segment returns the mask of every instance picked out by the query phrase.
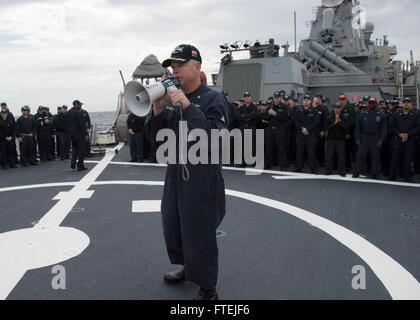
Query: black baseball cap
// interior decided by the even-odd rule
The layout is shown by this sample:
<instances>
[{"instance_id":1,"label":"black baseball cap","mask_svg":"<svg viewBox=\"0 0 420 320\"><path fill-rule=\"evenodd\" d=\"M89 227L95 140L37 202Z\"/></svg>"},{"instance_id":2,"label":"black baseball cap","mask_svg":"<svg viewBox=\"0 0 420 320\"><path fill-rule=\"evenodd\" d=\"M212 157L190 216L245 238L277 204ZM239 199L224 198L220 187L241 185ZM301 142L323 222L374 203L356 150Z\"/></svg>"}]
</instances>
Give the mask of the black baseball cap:
<instances>
[{"instance_id":1,"label":"black baseball cap","mask_svg":"<svg viewBox=\"0 0 420 320\"><path fill-rule=\"evenodd\" d=\"M294 98L293 101L295 102L299 102L299 99L298 98Z\"/></svg>"},{"instance_id":2,"label":"black baseball cap","mask_svg":"<svg viewBox=\"0 0 420 320\"><path fill-rule=\"evenodd\" d=\"M341 104L339 103L337 103L333 105L333 108L341 108Z\"/></svg>"},{"instance_id":3,"label":"black baseball cap","mask_svg":"<svg viewBox=\"0 0 420 320\"><path fill-rule=\"evenodd\" d=\"M319 94L315 95L315 97L320 97L318 98L323 99L323 95L322 94Z\"/></svg>"},{"instance_id":4,"label":"black baseball cap","mask_svg":"<svg viewBox=\"0 0 420 320\"><path fill-rule=\"evenodd\" d=\"M84 104L82 103L78 100L74 100L73 103L73 105L77 104L82 105Z\"/></svg>"},{"instance_id":5,"label":"black baseball cap","mask_svg":"<svg viewBox=\"0 0 420 320\"><path fill-rule=\"evenodd\" d=\"M251 93L249 91L245 91L244 93L244 97L249 96L251 96Z\"/></svg>"},{"instance_id":6,"label":"black baseball cap","mask_svg":"<svg viewBox=\"0 0 420 320\"><path fill-rule=\"evenodd\" d=\"M364 102L369 100L371 97L372 96L364 96L363 99Z\"/></svg>"},{"instance_id":7,"label":"black baseball cap","mask_svg":"<svg viewBox=\"0 0 420 320\"><path fill-rule=\"evenodd\" d=\"M409 98L407 97L403 99L403 103L411 103L412 102L411 98Z\"/></svg>"},{"instance_id":8,"label":"black baseball cap","mask_svg":"<svg viewBox=\"0 0 420 320\"><path fill-rule=\"evenodd\" d=\"M0 106L3 107L3 106L7 106L7 103L3 102L1 102Z\"/></svg>"},{"instance_id":9,"label":"black baseball cap","mask_svg":"<svg viewBox=\"0 0 420 320\"><path fill-rule=\"evenodd\" d=\"M283 97L283 100L287 100L286 101L290 100L290 97L286 95Z\"/></svg>"},{"instance_id":10,"label":"black baseball cap","mask_svg":"<svg viewBox=\"0 0 420 320\"><path fill-rule=\"evenodd\" d=\"M233 104L234 105L239 105L239 102L238 101L234 101Z\"/></svg>"},{"instance_id":11,"label":"black baseball cap","mask_svg":"<svg viewBox=\"0 0 420 320\"><path fill-rule=\"evenodd\" d=\"M63 107L62 106L58 106L57 109L57 110L61 110Z\"/></svg>"},{"instance_id":12,"label":"black baseball cap","mask_svg":"<svg viewBox=\"0 0 420 320\"><path fill-rule=\"evenodd\" d=\"M163 67L166 68L170 66L172 61L184 63L189 61L190 60L195 60L201 63L202 63L202 59L199 50L195 47L191 45L186 44L182 44L178 46L177 46L171 54L171 57L165 60L162 64Z\"/></svg>"},{"instance_id":13,"label":"black baseball cap","mask_svg":"<svg viewBox=\"0 0 420 320\"><path fill-rule=\"evenodd\" d=\"M312 99L312 97L311 96L307 94L307 95L304 96L304 99Z\"/></svg>"},{"instance_id":14,"label":"black baseball cap","mask_svg":"<svg viewBox=\"0 0 420 320\"><path fill-rule=\"evenodd\" d=\"M268 105L267 101L261 101L260 105L261 104L263 106L267 106Z\"/></svg>"},{"instance_id":15,"label":"black baseball cap","mask_svg":"<svg viewBox=\"0 0 420 320\"><path fill-rule=\"evenodd\" d=\"M281 97L281 93L279 92L274 92L274 97L277 98Z\"/></svg>"},{"instance_id":16,"label":"black baseball cap","mask_svg":"<svg viewBox=\"0 0 420 320\"><path fill-rule=\"evenodd\" d=\"M246 101L242 98L238 100L240 101L238 102L244 102Z\"/></svg>"},{"instance_id":17,"label":"black baseball cap","mask_svg":"<svg viewBox=\"0 0 420 320\"><path fill-rule=\"evenodd\" d=\"M39 105L38 110L44 110L46 108L44 106L40 106Z\"/></svg>"},{"instance_id":18,"label":"black baseball cap","mask_svg":"<svg viewBox=\"0 0 420 320\"><path fill-rule=\"evenodd\" d=\"M10 111L8 109L2 108L1 111L1 113L7 113Z\"/></svg>"},{"instance_id":19,"label":"black baseball cap","mask_svg":"<svg viewBox=\"0 0 420 320\"><path fill-rule=\"evenodd\" d=\"M63 105L62 108L64 109L68 109L67 105Z\"/></svg>"},{"instance_id":20,"label":"black baseball cap","mask_svg":"<svg viewBox=\"0 0 420 320\"><path fill-rule=\"evenodd\" d=\"M29 106L23 106L21 109L21 111L30 111L30 110Z\"/></svg>"}]
</instances>

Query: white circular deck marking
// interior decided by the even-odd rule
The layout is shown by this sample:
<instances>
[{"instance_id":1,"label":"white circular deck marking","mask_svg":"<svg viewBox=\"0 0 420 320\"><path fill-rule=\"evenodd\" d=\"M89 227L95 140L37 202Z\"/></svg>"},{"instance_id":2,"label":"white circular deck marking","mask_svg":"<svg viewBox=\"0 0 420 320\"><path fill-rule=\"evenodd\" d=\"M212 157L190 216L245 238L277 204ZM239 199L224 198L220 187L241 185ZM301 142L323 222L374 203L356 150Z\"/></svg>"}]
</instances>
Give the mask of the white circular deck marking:
<instances>
[{"instance_id":1,"label":"white circular deck marking","mask_svg":"<svg viewBox=\"0 0 420 320\"><path fill-rule=\"evenodd\" d=\"M353 232L329 220L308 211L287 204L279 201L242 192L227 189L226 194L230 196L236 197L279 210L300 219L325 232L351 250L368 264L394 300L416 300L420 299L420 284L407 270L385 253L369 242ZM163 186L165 182L157 181L93 181L91 185L136 185ZM412 187L418 185L404 184L404 186ZM49 184L55 186L67 184ZM312 179L317 179L317 176L311 176ZM356 182L362 180L350 180ZM381 183L375 180L374 183ZM22 186L17 188L25 189ZM23 273L17 281L23 276ZM386 184L395 184L393 183L385 183Z\"/></svg>"},{"instance_id":2,"label":"white circular deck marking","mask_svg":"<svg viewBox=\"0 0 420 320\"><path fill-rule=\"evenodd\" d=\"M70 259L82 253L88 246L90 242L89 237L84 233L73 228L57 227L40 229L32 228L13 231L0 234L0 250L2 263L1 272L0 299L5 299L27 271L57 264Z\"/></svg>"},{"instance_id":3,"label":"white circular deck marking","mask_svg":"<svg viewBox=\"0 0 420 320\"><path fill-rule=\"evenodd\" d=\"M38 222L32 229L25 229L12 231L0 234L0 258L2 262L0 265L0 300L5 300L16 285L28 270L39 268L65 261L82 253L89 243L89 237L76 229L63 228L59 228L59 226L80 199L90 198L94 191L88 190L91 186L112 160L118 150L122 148L125 144L119 144L118 147L114 148L107 153L102 160L79 181L75 183L63 183L60 185L75 185L69 192L61 192L55 196L53 200L59 200ZM0 191L22 190L25 188L19 187L14 187L10 188L2 188ZM49 184L57 187L58 184ZM34 189L34 185L28 187Z\"/></svg>"}]
</instances>

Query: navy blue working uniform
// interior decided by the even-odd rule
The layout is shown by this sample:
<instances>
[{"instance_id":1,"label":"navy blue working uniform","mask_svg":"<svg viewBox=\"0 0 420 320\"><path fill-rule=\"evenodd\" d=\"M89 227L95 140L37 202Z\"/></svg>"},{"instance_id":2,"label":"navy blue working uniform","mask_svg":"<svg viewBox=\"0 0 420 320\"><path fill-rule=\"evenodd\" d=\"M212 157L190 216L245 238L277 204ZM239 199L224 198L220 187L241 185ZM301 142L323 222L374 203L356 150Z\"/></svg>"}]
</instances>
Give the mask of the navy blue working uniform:
<instances>
[{"instance_id":1,"label":"navy blue working uniform","mask_svg":"<svg viewBox=\"0 0 420 320\"><path fill-rule=\"evenodd\" d=\"M392 138L391 141L391 158L390 179L394 181L399 171L400 166L402 163L403 175L406 180L410 180L413 176L413 165L416 145L415 144L415 139L420 133L420 112L410 111L405 115L401 110L392 116L390 120L389 126ZM403 142L399 134L408 134L408 141Z\"/></svg>"},{"instance_id":2,"label":"navy blue working uniform","mask_svg":"<svg viewBox=\"0 0 420 320\"><path fill-rule=\"evenodd\" d=\"M86 142L85 138L88 136L85 118L80 110L74 107L67 112L67 121L70 135L71 139L72 146L71 163L74 168L77 160L77 165L80 170L84 168L84 162L85 154Z\"/></svg>"},{"instance_id":3,"label":"navy blue working uniform","mask_svg":"<svg viewBox=\"0 0 420 320\"><path fill-rule=\"evenodd\" d=\"M269 169L272 163L271 159L268 155L272 153L273 151L269 149L273 147L273 143L271 135L271 129L269 128L269 124L270 116L268 112L268 108L267 107L264 113L261 109L257 121L257 129L262 130L264 130L264 167L265 169Z\"/></svg>"},{"instance_id":4,"label":"navy blue working uniform","mask_svg":"<svg viewBox=\"0 0 420 320\"><path fill-rule=\"evenodd\" d=\"M127 120L127 124L128 128L132 130L134 134L130 134L130 153L132 162L143 162L145 158L144 146L143 142L144 128L145 117L139 117L131 112Z\"/></svg>"},{"instance_id":5,"label":"navy blue working uniform","mask_svg":"<svg viewBox=\"0 0 420 320\"><path fill-rule=\"evenodd\" d=\"M91 128L92 124L91 125L91 120L89 114L85 109L81 109L80 111L81 111L85 124L86 130ZM90 140L89 138L86 142L85 140L85 146L84 150L85 154L85 157L90 157L91 155L91 151Z\"/></svg>"},{"instance_id":6,"label":"navy blue working uniform","mask_svg":"<svg viewBox=\"0 0 420 320\"><path fill-rule=\"evenodd\" d=\"M333 169L334 156L337 156L337 168L340 175L344 176L346 172L345 152L346 142L346 136L350 133L351 127L351 121L350 117L344 117L342 111L339 114L339 121L336 121L336 116L333 110L330 115L327 117L325 125L326 135L326 173L330 175ZM338 106L334 106L334 108L340 108L339 104Z\"/></svg>"},{"instance_id":7,"label":"navy blue working uniform","mask_svg":"<svg viewBox=\"0 0 420 320\"><path fill-rule=\"evenodd\" d=\"M341 111L340 118L343 120L350 126L345 138L345 156L346 168L351 168L354 161L355 163L357 148L354 135L356 122L356 112L354 108L348 103Z\"/></svg>"},{"instance_id":8,"label":"navy blue working uniform","mask_svg":"<svg viewBox=\"0 0 420 320\"><path fill-rule=\"evenodd\" d=\"M307 109L302 107L296 111L295 116L296 138L296 149L297 153L296 162L296 170L294 171L301 172L304 165L305 159L305 152L307 153L310 167L312 172L317 172L319 165L316 156L316 148L318 140L319 128L321 121L321 117L317 110L315 110L312 106ZM309 131L309 135L305 135L301 132L304 127Z\"/></svg>"},{"instance_id":9,"label":"navy blue working uniform","mask_svg":"<svg viewBox=\"0 0 420 320\"><path fill-rule=\"evenodd\" d=\"M390 125L391 120L395 112L392 109L388 108L383 108L382 112L383 112L387 120L388 125L387 132L387 137L382 147L381 154L381 161L382 167L381 165L382 172L386 175L388 175L390 171L391 165L391 146L393 138L393 133L391 128Z\"/></svg>"},{"instance_id":10,"label":"navy blue working uniform","mask_svg":"<svg viewBox=\"0 0 420 320\"><path fill-rule=\"evenodd\" d=\"M27 166L29 162L30 164L36 164L35 140L36 132L36 123L32 115L26 116L28 117L22 116L17 120L16 127L16 136L22 140L19 145L20 151L20 161L23 166Z\"/></svg>"},{"instance_id":11,"label":"navy blue working uniform","mask_svg":"<svg viewBox=\"0 0 420 320\"><path fill-rule=\"evenodd\" d=\"M314 108L318 113L321 119L321 120L317 129L316 127L317 135L316 155L319 165L323 166L325 162L325 136L320 136L321 132L325 132L325 122L328 116L329 116L329 112L327 107L323 105L319 105L318 107L313 106Z\"/></svg>"},{"instance_id":12,"label":"navy blue working uniform","mask_svg":"<svg viewBox=\"0 0 420 320\"><path fill-rule=\"evenodd\" d=\"M67 115L61 112L56 115L55 115L53 123L57 136L57 144L58 154L61 160L64 160L68 158L70 153L70 138L68 125L67 120Z\"/></svg>"},{"instance_id":13,"label":"navy blue working uniform","mask_svg":"<svg viewBox=\"0 0 420 320\"><path fill-rule=\"evenodd\" d=\"M201 164L197 165L186 164L191 175L188 181L183 180L181 164L169 164L167 169L161 207L164 236L168 253L171 263L185 266L185 278L205 289L211 289L216 287L218 275L218 251L216 237L216 230L225 215L225 187L220 165ZM186 95L191 103L183 112L183 120L187 122L188 130L204 129L210 137L210 129L226 129L229 122L228 115L228 107L222 94L216 92L202 84L195 92ZM172 128L178 138L179 109L170 105L164 111L155 118L152 111L147 117L145 125L147 136L154 141L159 130L165 128Z\"/></svg>"},{"instance_id":14,"label":"navy blue working uniform","mask_svg":"<svg viewBox=\"0 0 420 320\"><path fill-rule=\"evenodd\" d=\"M243 155L243 159L245 159L245 130L251 130L252 134L252 144L251 148L253 156L255 154L256 146L255 147L256 141L256 128L259 111L257 107L256 107L254 103L249 103L251 104L247 106L245 103L243 106L239 107L237 115L239 116L239 129L241 130L243 139L243 149L242 147ZM244 161L241 165L245 165Z\"/></svg>"},{"instance_id":15,"label":"navy blue working uniform","mask_svg":"<svg viewBox=\"0 0 420 320\"><path fill-rule=\"evenodd\" d=\"M42 162L46 162L52 160L51 147L52 124L48 115L44 113L38 113L34 117L37 127L37 138L39 155Z\"/></svg>"},{"instance_id":16,"label":"navy blue working uniform","mask_svg":"<svg viewBox=\"0 0 420 320\"><path fill-rule=\"evenodd\" d=\"M296 160L296 135L295 118L296 112L300 109L299 105L292 108L291 107L292 121L289 131L290 135L289 142L289 149L288 158L291 164L295 164Z\"/></svg>"},{"instance_id":17,"label":"navy blue working uniform","mask_svg":"<svg viewBox=\"0 0 420 320\"><path fill-rule=\"evenodd\" d=\"M289 161L288 154L290 138L290 127L293 121L292 112L291 108L285 104L281 103L278 105L274 104L270 106L270 109L277 113L277 115L269 115L269 124L268 128L270 132L268 136L269 140L267 143L269 152L268 156L270 163L269 165L276 165L273 163L275 157L274 150L277 150L278 156L278 163L282 171L286 170L289 165Z\"/></svg>"},{"instance_id":18,"label":"navy blue working uniform","mask_svg":"<svg viewBox=\"0 0 420 320\"><path fill-rule=\"evenodd\" d=\"M15 168L16 159L15 158L15 146L14 142L16 135L16 124L13 118L7 117L8 111L3 111L1 113L6 115L4 120L1 116L0 119L0 157L1 167L6 168L8 164L11 168ZM12 138L11 141L7 141L8 136Z\"/></svg>"},{"instance_id":19,"label":"navy blue working uniform","mask_svg":"<svg viewBox=\"0 0 420 320\"><path fill-rule=\"evenodd\" d=\"M385 115L380 111L375 109L367 111L361 113L356 123L355 135L356 141L360 141L360 146L358 149L354 171L354 175L358 175L361 173L362 167L369 153L371 157L371 173L374 178L378 178L380 171L379 165L380 157L380 151L381 147L377 145L379 141L384 142L387 135L387 121Z\"/></svg>"}]
</instances>

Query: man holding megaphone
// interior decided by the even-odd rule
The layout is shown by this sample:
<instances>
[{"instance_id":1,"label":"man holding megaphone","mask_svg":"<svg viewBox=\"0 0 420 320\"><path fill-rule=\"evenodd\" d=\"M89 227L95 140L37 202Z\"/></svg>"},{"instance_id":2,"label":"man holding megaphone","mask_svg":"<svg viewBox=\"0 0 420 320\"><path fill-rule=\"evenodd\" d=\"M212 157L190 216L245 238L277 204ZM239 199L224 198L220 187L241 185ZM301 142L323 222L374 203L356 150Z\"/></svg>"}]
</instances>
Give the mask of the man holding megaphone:
<instances>
[{"instance_id":1,"label":"man holding megaphone","mask_svg":"<svg viewBox=\"0 0 420 320\"><path fill-rule=\"evenodd\" d=\"M165 241L171 263L184 266L181 270L164 275L165 282L176 283L187 280L196 284L201 288L193 300L218 300L216 288L218 274L218 252L216 236L216 229L220 224L225 214L225 190L224 181L221 170L221 165L205 164L192 165L187 161L186 168L179 164L169 164L166 175L161 208ZM168 90L162 98L154 99L153 106L148 115L145 123L146 133L153 143L159 130L170 128L179 138L179 120L186 121L189 130L204 129L210 138L210 129L227 129L228 120L228 106L222 94L210 89L201 81L200 76L202 59L198 49L190 45L180 45L172 52L171 57L163 62L163 67L172 67L174 77L179 80L179 89ZM189 178L185 179L184 168L189 172ZM140 93L136 100L140 100L146 96Z\"/></svg>"}]
</instances>

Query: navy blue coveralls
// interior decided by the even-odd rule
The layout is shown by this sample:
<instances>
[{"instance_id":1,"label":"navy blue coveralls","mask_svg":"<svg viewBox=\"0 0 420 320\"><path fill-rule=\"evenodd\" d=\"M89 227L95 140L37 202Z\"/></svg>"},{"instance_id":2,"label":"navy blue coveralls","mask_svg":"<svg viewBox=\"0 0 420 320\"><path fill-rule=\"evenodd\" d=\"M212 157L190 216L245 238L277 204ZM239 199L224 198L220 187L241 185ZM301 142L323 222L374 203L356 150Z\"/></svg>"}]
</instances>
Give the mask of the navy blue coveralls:
<instances>
[{"instance_id":1,"label":"navy blue coveralls","mask_svg":"<svg viewBox=\"0 0 420 320\"><path fill-rule=\"evenodd\" d=\"M52 160L51 147L52 124L47 114L43 114L37 113L34 118L37 126L37 135L38 149L41 161L45 162L49 160ZM49 123L46 123L46 119L48 119Z\"/></svg>"},{"instance_id":2,"label":"navy blue coveralls","mask_svg":"<svg viewBox=\"0 0 420 320\"><path fill-rule=\"evenodd\" d=\"M57 133L57 140L58 154L61 160L63 160L69 157L70 151L70 138L68 125L67 120L67 115L62 113L58 113L60 114L55 115L53 123L55 129Z\"/></svg>"},{"instance_id":3,"label":"navy blue coveralls","mask_svg":"<svg viewBox=\"0 0 420 320\"><path fill-rule=\"evenodd\" d=\"M84 160L86 152L86 142L85 138L88 136L85 118L82 112L74 107L67 112L66 118L68 125L72 146L71 163L74 164L77 162L78 169L82 169L84 166Z\"/></svg>"},{"instance_id":4,"label":"navy blue coveralls","mask_svg":"<svg viewBox=\"0 0 420 320\"><path fill-rule=\"evenodd\" d=\"M143 162L145 158L144 145L143 141L144 131L144 125L145 117L139 117L134 114L130 114L127 120L127 128L133 130L134 134L132 136L130 133L130 153L132 161L136 161Z\"/></svg>"},{"instance_id":5,"label":"navy blue coveralls","mask_svg":"<svg viewBox=\"0 0 420 320\"><path fill-rule=\"evenodd\" d=\"M28 117L21 116L17 121L16 126L16 136L22 139L22 141L19 145L20 149L20 159L22 165L26 165L30 162L32 164L36 164L35 138L37 125L32 115L28 115ZM32 134L32 136L28 136L28 134Z\"/></svg>"},{"instance_id":6,"label":"navy blue coveralls","mask_svg":"<svg viewBox=\"0 0 420 320\"><path fill-rule=\"evenodd\" d=\"M295 114L296 140L296 150L297 154L296 159L296 171L301 171L304 165L305 161L305 150L307 152L310 167L312 171L318 170L319 165L316 156L316 148L318 140L319 133L318 129L321 123L321 117L317 110L311 106L306 110L303 106L297 110ZM309 135L305 135L301 132L304 127L309 131Z\"/></svg>"},{"instance_id":7,"label":"navy blue coveralls","mask_svg":"<svg viewBox=\"0 0 420 320\"><path fill-rule=\"evenodd\" d=\"M190 281L205 289L211 289L216 287L218 275L218 250L216 238L216 230L225 215L225 187L220 165L201 164L197 165L188 164L187 165L191 178L186 182L182 175L182 167L178 164L170 164L167 169L161 207L164 237L169 257L172 264L184 265L186 280ZM229 122L228 115L228 107L223 95L208 88L203 84L194 92L186 95L191 102L190 106L183 111L183 121L187 122L188 130L201 129L206 131L210 138L210 129L226 129ZM146 132L150 140L155 141L157 132L161 129L166 128L172 129L176 134L178 141L179 133L179 108L169 105L162 113L154 118L153 111L147 116L145 124ZM220 145L220 156L222 149Z\"/></svg>"},{"instance_id":8,"label":"navy blue coveralls","mask_svg":"<svg viewBox=\"0 0 420 320\"><path fill-rule=\"evenodd\" d=\"M360 141L360 146L358 149L354 171L356 175L361 173L362 167L369 153L371 157L371 172L374 177L378 177L380 170L379 166L380 158L380 149L377 145L379 141L385 142L387 135L387 121L385 115L379 109L374 111L366 111L361 113L356 123L355 135L356 141Z\"/></svg>"},{"instance_id":9,"label":"navy blue coveralls","mask_svg":"<svg viewBox=\"0 0 420 320\"><path fill-rule=\"evenodd\" d=\"M350 127L347 133L350 137L345 139L345 154L346 168L351 168L354 161L355 161L357 148L354 135L355 130L356 118L356 112L353 107L352 108L348 103L342 110L340 114L340 118L346 122L350 122Z\"/></svg>"},{"instance_id":10,"label":"navy blue coveralls","mask_svg":"<svg viewBox=\"0 0 420 320\"><path fill-rule=\"evenodd\" d=\"M245 165L245 130L252 130L252 144L251 148L252 152L252 155L256 155L256 128L258 116L260 112L253 102L248 106L245 104L238 109L238 114L240 123L239 128L241 131L243 139L242 140L243 144L242 146L243 158L242 165Z\"/></svg>"},{"instance_id":11,"label":"navy blue coveralls","mask_svg":"<svg viewBox=\"0 0 420 320\"><path fill-rule=\"evenodd\" d=\"M8 117L4 121L0 116L0 162L2 166L9 164L10 166L14 166L16 161L15 156L15 146L14 142L16 134L16 124L13 118ZM12 141L7 141L5 137L12 137Z\"/></svg>"},{"instance_id":12,"label":"navy blue coveralls","mask_svg":"<svg viewBox=\"0 0 420 320\"><path fill-rule=\"evenodd\" d=\"M391 142L391 160L390 177L395 178L399 171L400 165L402 160L404 178L407 179L413 177L413 167L416 144L415 143L415 138L420 134L420 113L418 112L411 111L406 115L401 111L394 114L390 119L389 127L392 139ZM408 134L408 141L403 143L399 135L403 133Z\"/></svg>"},{"instance_id":13,"label":"navy blue coveralls","mask_svg":"<svg viewBox=\"0 0 420 320\"><path fill-rule=\"evenodd\" d=\"M275 165L274 161L275 157L274 150L277 150L278 155L278 159L279 165L281 170L286 170L289 165L289 159L288 154L290 138L289 136L290 132L290 127L293 121L291 108L287 105L281 103L278 105L273 104L270 108L277 113L277 116L269 116L269 127L268 125L269 134L268 135L269 141L267 141L268 148L267 153L268 151L269 166Z\"/></svg>"}]
</instances>

